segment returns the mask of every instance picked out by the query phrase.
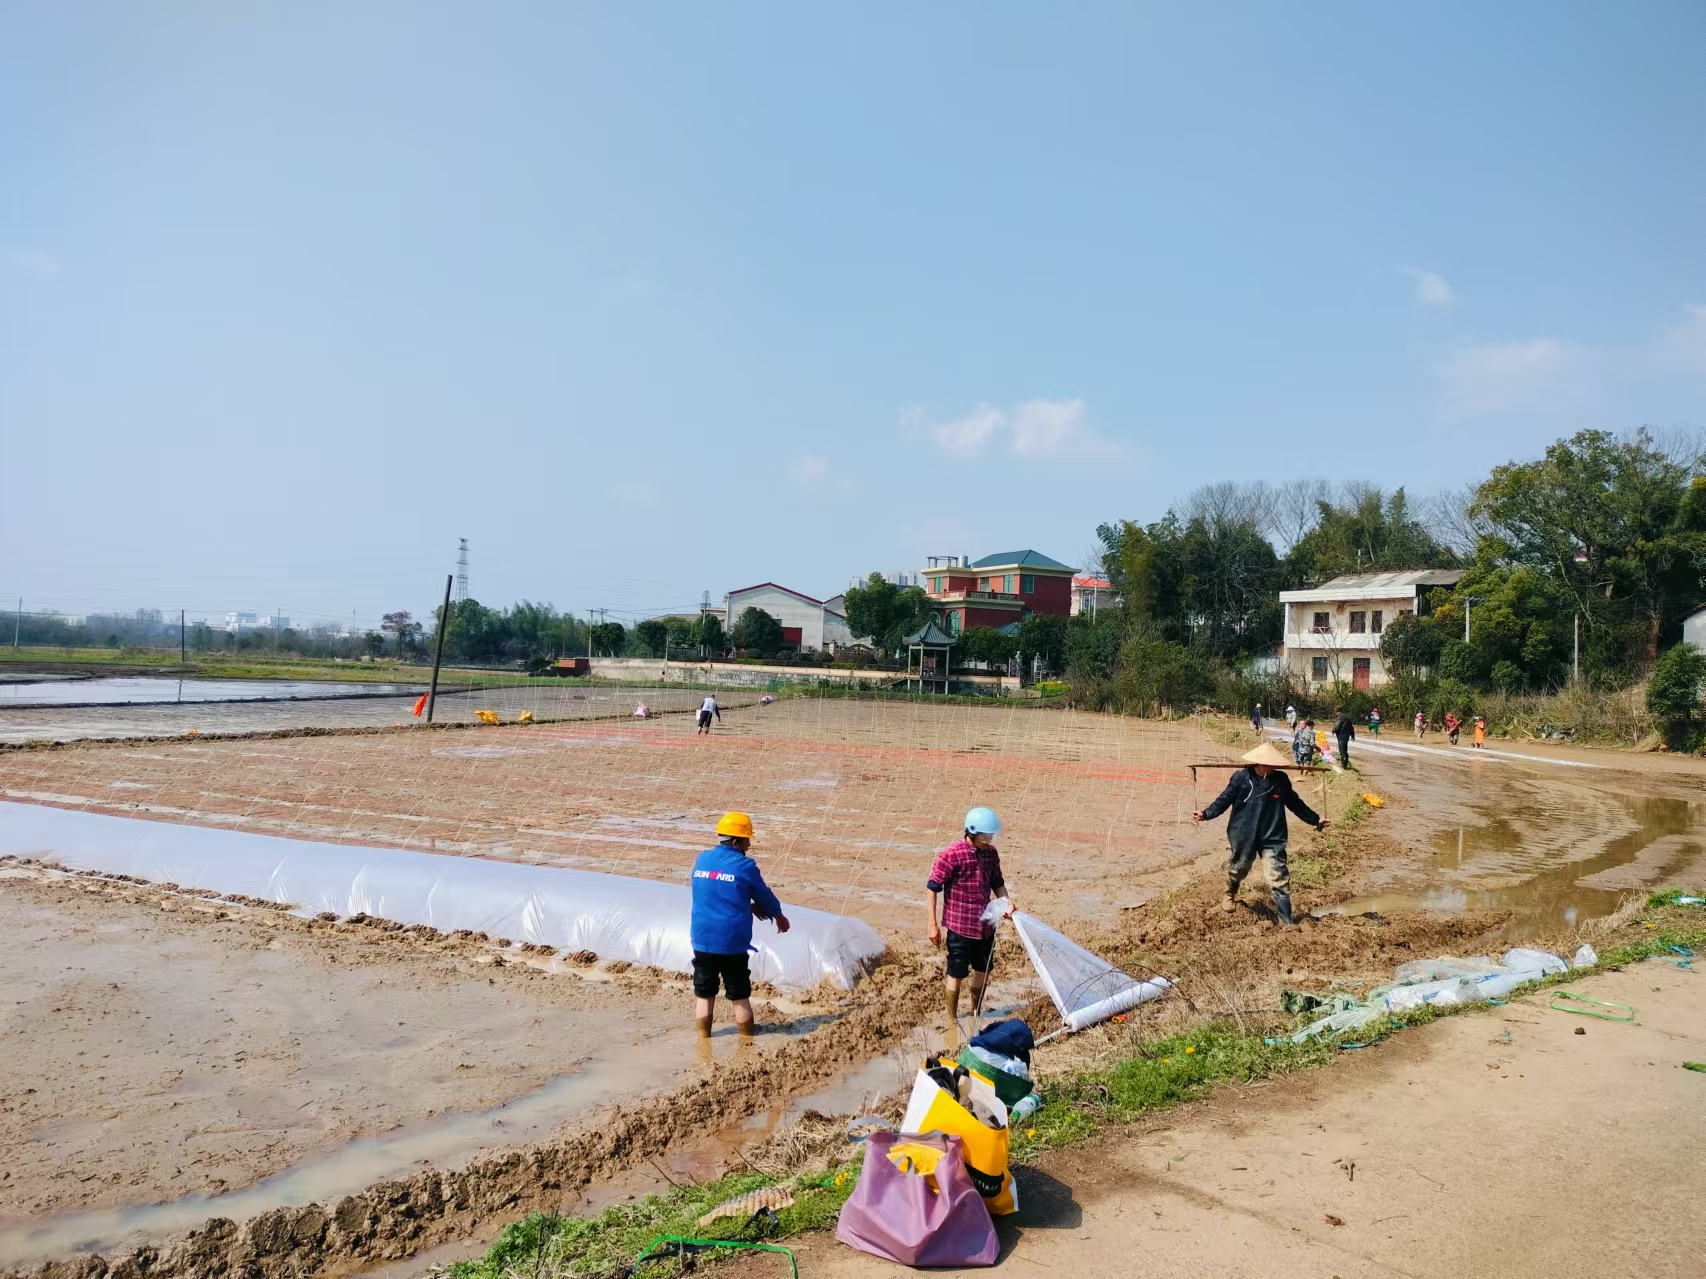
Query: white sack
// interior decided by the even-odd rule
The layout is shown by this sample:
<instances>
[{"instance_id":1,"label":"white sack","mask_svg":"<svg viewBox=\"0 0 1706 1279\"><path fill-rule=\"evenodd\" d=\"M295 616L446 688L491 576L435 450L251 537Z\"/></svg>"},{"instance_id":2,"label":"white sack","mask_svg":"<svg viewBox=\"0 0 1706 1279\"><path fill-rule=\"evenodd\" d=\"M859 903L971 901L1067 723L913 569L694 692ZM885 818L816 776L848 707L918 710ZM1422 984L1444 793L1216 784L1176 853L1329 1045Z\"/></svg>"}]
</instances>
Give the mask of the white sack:
<instances>
[{"instance_id":1,"label":"white sack","mask_svg":"<svg viewBox=\"0 0 1706 1279\"><path fill-rule=\"evenodd\" d=\"M412 851L318 842L0 801L0 852L53 861L72 869L93 870L297 905L306 913L366 914L406 924L426 924L443 931L467 929L567 950L591 949L605 959L620 959L684 973L691 971L690 887L607 874ZM826 976L848 988L860 977L861 961L879 956L885 945L869 925L860 920L799 907L786 907L792 930L783 936L770 924L755 920L752 977L790 987L810 987Z\"/></svg>"}]
</instances>

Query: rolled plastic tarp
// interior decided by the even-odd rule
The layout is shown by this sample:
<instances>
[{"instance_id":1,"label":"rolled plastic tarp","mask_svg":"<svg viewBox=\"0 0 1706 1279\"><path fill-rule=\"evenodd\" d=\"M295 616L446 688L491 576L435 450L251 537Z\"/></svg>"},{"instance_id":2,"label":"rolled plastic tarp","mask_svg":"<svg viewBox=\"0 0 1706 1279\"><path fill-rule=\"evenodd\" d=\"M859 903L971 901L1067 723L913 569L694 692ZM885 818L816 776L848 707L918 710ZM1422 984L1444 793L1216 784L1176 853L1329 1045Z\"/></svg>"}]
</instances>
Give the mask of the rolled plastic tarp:
<instances>
[{"instance_id":1,"label":"rolled plastic tarp","mask_svg":"<svg viewBox=\"0 0 1706 1279\"><path fill-rule=\"evenodd\" d=\"M444 931L467 930L685 973L691 971L689 886L600 873L407 850L319 842L12 802L0 802L0 853L31 857L65 866L292 905L301 913L365 914L407 925L422 924ZM825 978L849 988L885 946L872 927L859 919L789 906L790 933L779 935L769 923L755 922L752 977L794 989L811 987Z\"/></svg>"},{"instance_id":2,"label":"rolled plastic tarp","mask_svg":"<svg viewBox=\"0 0 1706 1279\"><path fill-rule=\"evenodd\" d=\"M1026 913L1015 912L1012 920L1034 968L1069 1031L1076 1032L1161 996L1172 984L1162 976L1140 981Z\"/></svg>"}]
</instances>

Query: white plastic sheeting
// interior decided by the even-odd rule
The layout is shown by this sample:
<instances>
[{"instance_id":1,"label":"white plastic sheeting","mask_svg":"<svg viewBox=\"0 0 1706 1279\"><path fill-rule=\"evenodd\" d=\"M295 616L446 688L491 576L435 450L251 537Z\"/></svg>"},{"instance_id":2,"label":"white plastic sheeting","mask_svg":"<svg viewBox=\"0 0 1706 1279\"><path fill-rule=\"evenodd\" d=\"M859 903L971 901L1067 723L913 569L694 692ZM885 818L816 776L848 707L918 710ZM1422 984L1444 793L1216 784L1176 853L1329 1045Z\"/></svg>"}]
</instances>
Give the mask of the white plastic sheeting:
<instances>
[{"instance_id":1,"label":"white plastic sheeting","mask_svg":"<svg viewBox=\"0 0 1706 1279\"><path fill-rule=\"evenodd\" d=\"M1017 912L1012 916L1015 927L1036 971L1069 1030L1076 1032L1160 996L1171 986L1167 979L1158 977L1145 981L1132 977L1028 914Z\"/></svg>"},{"instance_id":2,"label":"white plastic sheeting","mask_svg":"<svg viewBox=\"0 0 1706 1279\"><path fill-rule=\"evenodd\" d=\"M621 876L411 851L305 841L239 831L176 824L0 801L0 852L54 861L68 868L103 872L298 905L304 912L362 913L402 923L475 931L682 972L691 971L690 887ZM885 946L871 926L857 919L789 906L790 933L779 935L771 924L755 921L753 978L800 989L827 977L847 988L857 981L864 961L879 956Z\"/></svg>"}]
</instances>

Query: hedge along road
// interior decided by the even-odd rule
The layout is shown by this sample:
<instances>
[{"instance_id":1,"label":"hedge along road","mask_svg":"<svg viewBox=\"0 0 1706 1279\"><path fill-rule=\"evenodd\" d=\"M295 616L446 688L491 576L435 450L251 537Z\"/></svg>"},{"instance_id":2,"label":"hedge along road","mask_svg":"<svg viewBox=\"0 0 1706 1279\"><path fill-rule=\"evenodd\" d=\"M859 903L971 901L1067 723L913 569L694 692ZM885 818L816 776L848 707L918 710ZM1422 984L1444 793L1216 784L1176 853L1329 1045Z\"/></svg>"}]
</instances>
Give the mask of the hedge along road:
<instances>
[{"instance_id":1,"label":"hedge along road","mask_svg":"<svg viewBox=\"0 0 1706 1279\"><path fill-rule=\"evenodd\" d=\"M1572 983L1568 989L1637 1008L1632 1024L1590 1020L1549 1009L1545 990L1483 1013L1442 1019L1315 1071L1264 1085L1222 1088L1211 1099L1049 1155L1020 1173L1021 1212L1001 1222L1002 1265L1027 1273L1174 1277L1261 1276L1277 1279L1498 1276L1623 1275L1684 1279L1699 1275L1698 1206L1706 1194L1706 1076L1682 1069L1683 1060L1706 1060L1706 985L1693 973L1649 961ZM818 1279L877 1279L895 1268L818 1235L795 1245L801 1271ZM777 1273L773 1257L732 1266L729 1279L764 1279Z\"/></svg>"}]
</instances>

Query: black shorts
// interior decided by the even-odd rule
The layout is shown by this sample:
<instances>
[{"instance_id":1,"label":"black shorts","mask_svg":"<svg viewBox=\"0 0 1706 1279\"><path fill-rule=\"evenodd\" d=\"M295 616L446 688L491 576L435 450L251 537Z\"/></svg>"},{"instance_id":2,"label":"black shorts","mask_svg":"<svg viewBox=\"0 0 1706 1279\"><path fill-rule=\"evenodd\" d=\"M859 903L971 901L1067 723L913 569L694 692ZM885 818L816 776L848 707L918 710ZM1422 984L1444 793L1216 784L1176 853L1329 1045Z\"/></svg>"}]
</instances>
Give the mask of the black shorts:
<instances>
[{"instance_id":1,"label":"black shorts","mask_svg":"<svg viewBox=\"0 0 1706 1279\"><path fill-rule=\"evenodd\" d=\"M727 997L732 1000L745 1000L751 997L751 982L748 953L728 954L695 952L693 960L693 991L697 998L712 999L719 993L719 980Z\"/></svg>"},{"instance_id":2,"label":"black shorts","mask_svg":"<svg viewBox=\"0 0 1706 1279\"><path fill-rule=\"evenodd\" d=\"M972 970L987 974L991 965L994 938L970 938L948 929L946 935L947 975L952 978L965 979Z\"/></svg>"},{"instance_id":3,"label":"black shorts","mask_svg":"<svg viewBox=\"0 0 1706 1279\"><path fill-rule=\"evenodd\" d=\"M702 728L709 726L712 720L712 712L702 710L698 712L697 721L698 726Z\"/></svg>"}]
</instances>

